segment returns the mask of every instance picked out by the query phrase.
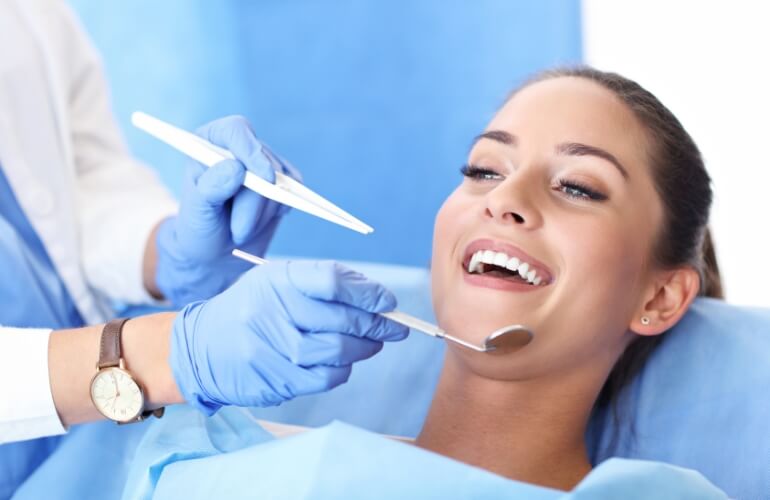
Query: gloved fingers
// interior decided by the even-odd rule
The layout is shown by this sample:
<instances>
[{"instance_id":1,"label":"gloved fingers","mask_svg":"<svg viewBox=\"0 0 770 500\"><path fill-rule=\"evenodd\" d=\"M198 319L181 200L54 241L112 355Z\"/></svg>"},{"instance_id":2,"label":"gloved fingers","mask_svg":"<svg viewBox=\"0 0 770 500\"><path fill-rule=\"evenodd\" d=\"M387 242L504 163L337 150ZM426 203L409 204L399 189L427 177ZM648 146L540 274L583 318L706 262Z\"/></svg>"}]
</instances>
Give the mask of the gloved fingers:
<instances>
[{"instance_id":1,"label":"gloved fingers","mask_svg":"<svg viewBox=\"0 0 770 500\"><path fill-rule=\"evenodd\" d=\"M238 248L254 255L261 256L265 254L267 249L278 226L280 219L276 217L264 223L259 223L253 234L253 237L243 243L236 244Z\"/></svg>"},{"instance_id":2,"label":"gloved fingers","mask_svg":"<svg viewBox=\"0 0 770 500\"><path fill-rule=\"evenodd\" d=\"M186 170L184 189L179 211L174 223L174 236L172 243L180 248L179 252L195 260L207 260L221 253L221 246L230 240L229 222L225 204L228 198L238 190L243 178L244 170L236 162L228 161L216 165L210 169L193 162Z\"/></svg>"},{"instance_id":3,"label":"gloved fingers","mask_svg":"<svg viewBox=\"0 0 770 500\"><path fill-rule=\"evenodd\" d=\"M291 261L286 264L286 270L289 282L304 295L311 298L347 304L366 311L375 312L386 312L395 309L397 304L395 296L382 285L365 277L365 276L334 261Z\"/></svg>"},{"instance_id":4,"label":"gloved fingers","mask_svg":"<svg viewBox=\"0 0 770 500\"><path fill-rule=\"evenodd\" d=\"M302 176L298 169L289 162L280 156L274 153L267 145L263 144L262 152L270 161L274 169L290 177L299 182L302 182ZM277 215L282 216L286 214L291 208L290 206L282 204L275 204L278 206Z\"/></svg>"},{"instance_id":5,"label":"gloved fingers","mask_svg":"<svg viewBox=\"0 0 770 500\"><path fill-rule=\"evenodd\" d=\"M262 178L272 183L275 181L274 167L269 157L262 153L263 145L255 136L248 121L243 116L230 116L213 121L196 131L200 136L216 145L228 150L250 171Z\"/></svg>"},{"instance_id":6,"label":"gloved fingers","mask_svg":"<svg viewBox=\"0 0 770 500\"><path fill-rule=\"evenodd\" d=\"M203 172L197 177L193 192L198 201L204 204L204 207L220 207L228 200L238 193L244 180L245 170L239 162L231 160L226 160L217 164Z\"/></svg>"},{"instance_id":7,"label":"gloved fingers","mask_svg":"<svg viewBox=\"0 0 770 500\"><path fill-rule=\"evenodd\" d=\"M305 369L308 378L303 388L298 391L298 394L312 394L327 391L344 383L348 380L352 370L351 365L339 366L316 365Z\"/></svg>"},{"instance_id":8,"label":"gloved fingers","mask_svg":"<svg viewBox=\"0 0 770 500\"><path fill-rule=\"evenodd\" d=\"M183 189L188 190L192 188L196 185L198 178L205 172L210 168L202 164L191 160L187 162L184 174Z\"/></svg>"},{"instance_id":9,"label":"gloved fingers","mask_svg":"<svg viewBox=\"0 0 770 500\"><path fill-rule=\"evenodd\" d=\"M327 332L333 332L361 338L366 338L377 341L392 341L401 340L407 336L409 329L403 326L375 313L370 313L345 304L311 299L306 299L299 301L285 301L284 305L295 327L304 332L312 333Z\"/></svg>"},{"instance_id":10,"label":"gloved fingers","mask_svg":"<svg viewBox=\"0 0 770 500\"><path fill-rule=\"evenodd\" d=\"M272 149L269 148L267 144L262 144L262 153L271 163L276 171L288 176L298 182L302 182L302 175L298 169L281 156L274 153Z\"/></svg>"},{"instance_id":11,"label":"gloved fingers","mask_svg":"<svg viewBox=\"0 0 770 500\"><path fill-rule=\"evenodd\" d=\"M237 162L225 161L209 168L196 163L191 163L186 172L185 184L180 207L178 230L184 233L192 232L191 237L199 237L208 238L212 232L221 233L223 228L222 220L225 202L237 192L243 180L244 170Z\"/></svg>"},{"instance_id":12,"label":"gloved fingers","mask_svg":"<svg viewBox=\"0 0 770 500\"><path fill-rule=\"evenodd\" d=\"M348 335L329 332L320 332L318 333L304 333L301 340L296 344L296 351L289 354L289 360L298 366L309 367L316 365L337 366L349 365L355 362L370 358L379 352L384 343L363 338L359 338Z\"/></svg>"},{"instance_id":13,"label":"gloved fingers","mask_svg":"<svg viewBox=\"0 0 770 500\"><path fill-rule=\"evenodd\" d=\"M264 213L267 211L276 212L270 209L270 204L265 202L264 198L251 190L245 189L241 189L234 197L231 209L230 226L230 230L234 244L240 246L252 239L260 222L266 217L270 218L272 214Z\"/></svg>"}]
</instances>

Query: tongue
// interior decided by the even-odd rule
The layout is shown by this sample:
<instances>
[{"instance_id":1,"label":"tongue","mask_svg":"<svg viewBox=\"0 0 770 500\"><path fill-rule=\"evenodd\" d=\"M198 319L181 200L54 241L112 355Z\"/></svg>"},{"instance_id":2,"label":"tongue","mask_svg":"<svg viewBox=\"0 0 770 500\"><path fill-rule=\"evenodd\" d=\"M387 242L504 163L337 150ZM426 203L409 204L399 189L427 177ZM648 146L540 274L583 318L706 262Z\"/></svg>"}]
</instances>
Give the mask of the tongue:
<instances>
[{"instance_id":1,"label":"tongue","mask_svg":"<svg viewBox=\"0 0 770 500\"><path fill-rule=\"evenodd\" d=\"M504 279L521 283L530 284L527 280L522 278L519 274L497 268L493 268L483 273L485 276L489 276L497 278Z\"/></svg>"}]
</instances>

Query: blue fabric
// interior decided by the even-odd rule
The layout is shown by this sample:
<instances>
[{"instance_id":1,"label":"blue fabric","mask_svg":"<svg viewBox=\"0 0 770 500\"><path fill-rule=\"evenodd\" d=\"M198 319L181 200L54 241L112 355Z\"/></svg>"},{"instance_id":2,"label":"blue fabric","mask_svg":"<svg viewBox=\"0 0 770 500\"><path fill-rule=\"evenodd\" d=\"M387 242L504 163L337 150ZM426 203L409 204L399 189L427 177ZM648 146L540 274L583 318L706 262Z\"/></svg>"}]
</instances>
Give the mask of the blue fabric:
<instances>
[{"instance_id":1,"label":"blue fabric","mask_svg":"<svg viewBox=\"0 0 770 500\"><path fill-rule=\"evenodd\" d=\"M272 437L256 424L247 411L235 408L224 409L214 418L207 418L190 407L168 408L166 414L161 420L153 419L132 425L119 426L112 422L102 422L77 426L70 430L55 453L43 464L15 494L14 500L50 498L52 485L56 485L56 499L98 500L119 498L126 485L131 485L131 490L146 490L157 482L164 463L231 452L247 446L263 442ZM155 462L150 464L146 458L151 456ZM137 453L140 442L144 451ZM137 467L137 463L144 463L147 467Z\"/></svg>"},{"instance_id":2,"label":"blue fabric","mask_svg":"<svg viewBox=\"0 0 770 500\"><path fill-rule=\"evenodd\" d=\"M39 327L60 328L78 326L84 324L74 303L54 267L41 241L19 205L3 171L0 166L0 277L0 303L4 305L0 310L0 325L19 327Z\"/></svg>"},{"instance_id":3,"label":"blue fabric","mask_svg":"<svg viewBox=\"0 0 770 500\"><path fill-rule=\"evenodd\" d=\"M18 327L39 327L62 328L82 325L83 321L40 240L18 203L3 171L0 166L0 277L0 325ZM13 490L56 448L59 438L53 437L24 442L0 445L0 498L8 498Z\"/></svg>"},{"instance_id":4,"label":"blue fabric","mask_svg":"<svg viewBox=\"0 0 770 500\"><path fill-rule=\"evenodd\" d=\"M698 299L680 324L665 335L664 340L621 400L617 411L622 423L616 423L611 410L597 415L589 441L593 446L594 462L613 456L663 461L698 470L734 498L747 499L770 498L770 340L770 310L734 306L712 299Z\"/></svg>"},{"instance_id":5,"label":"blue fabric","mask_svg":"<svg viewBox=\"0 0 770 500\"><path fill-rule=\"evenodd\" d=\"M174 411L159 433L148 433L138 448L131 479L162 468L162 474L149 473L149 481L130 481L122 500L193 498L308 498L327 499L360 498L518 498L550 500L561 496L558 492L508 480L477 468L467 466L447 458L338 422L293 437L275 440L269 435L244 444L241 449L227 454L209 453L210 447L198 456L187 447L179 454L177 443L204 442L209 440L205 436L213 432L220 434L229 432L231 417L224 417L225 424L216 424L219 414L209 420L205 429L202 425L190 426L191 417L189 408ZM254 422L242 422L241 426L260 427ZM180 434L172 429L184 425L185 432ZM232 415L234 409L226 409Z\"/></svg>"},{"instance_id":6,"label":"blue fabric","mask_svg":"<svg viewBox=\"0 0 770 500\"><path fill-rule=\"evenodd\" d=\"M660 500L721 500L729 498L724 492L710 482L700 472L663 463L649 461L612 458L598 465L564 500L602 500L606 499L641 500L655 499Z\"/></svg>"},{"instance_id":7,"label":"blue fabric","mask_svg":"<svg viewBox=\"0 0 770 500\"><path fill-rule=\"evenodd\" d=\"M67 434L61 437L59 445L16 491L12 498L36 500L43 498L82 500L101 500L119 498L127 479L129 468L134 458L137 446L153 421L149 420L141 423L119 426L113 422L105 421L72 427Z\"/></svg>"},{"instance_id":8,"label":"blue fabric","mask_svg":"<svg viewBox=\"0 0 770 500\"><path fill-rule=\"evenodd\" d=\"M261 428L246 410L226 407L212 417L206 418L190 407L176 407L169 410L164 418L128 428L102 424L81 427L73 431L57 455L43 465L17 493L17 500L49 497L52 484L56 484L57 498L87 499L120 498L124 499L293 498L335 499L340 498L505 498L533 500L622 498L627 499L723 499L727 497L697 472L654 462L613 459L602 463L569 494L506 479L488 472L364 430L338 422L292 437L276 440Z\"/></svg>"}]
</instances>

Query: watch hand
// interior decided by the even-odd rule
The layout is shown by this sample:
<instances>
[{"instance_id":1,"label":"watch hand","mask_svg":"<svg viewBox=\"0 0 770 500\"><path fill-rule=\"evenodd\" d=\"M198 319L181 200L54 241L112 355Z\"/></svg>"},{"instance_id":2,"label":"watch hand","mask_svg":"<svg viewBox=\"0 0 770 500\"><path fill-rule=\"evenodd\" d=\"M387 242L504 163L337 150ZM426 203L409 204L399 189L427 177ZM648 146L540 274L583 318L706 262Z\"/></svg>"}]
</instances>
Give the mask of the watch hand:
<instances>
[{"instance_id":1,"label":"watch hand","mask_svg":"<svg viewBox=\"0 0 770 500\"><path fill-rule=\"evenodd\" d=\"M115 396L116 398L120 396L120 393L116 378L114 373L111 373L112 378L115 388L116 395Z\"/></svg>"}]
</instances>

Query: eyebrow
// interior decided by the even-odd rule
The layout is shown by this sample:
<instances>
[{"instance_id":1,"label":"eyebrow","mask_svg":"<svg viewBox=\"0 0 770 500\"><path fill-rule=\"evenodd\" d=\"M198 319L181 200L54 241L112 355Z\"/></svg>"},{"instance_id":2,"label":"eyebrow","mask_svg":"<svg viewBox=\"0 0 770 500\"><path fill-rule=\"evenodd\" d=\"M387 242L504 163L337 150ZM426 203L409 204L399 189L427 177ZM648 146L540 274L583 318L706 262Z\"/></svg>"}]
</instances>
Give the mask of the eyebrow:
<instances>
[{"instance_id":1,"label":"eyebrow","mask_svg":"<svg viewBox=\"0 0 770 500\"><path fill-rule=\"evenodd\" d=\"M556 153L560 155L575 156L594 156L605 160L614 165L625 179L629 178L629 173L616 157L607 151L597 147L575 142L558 144L556 148ZM473 140L473 146L480 140L487 139L507 145L514 146L518 145L518 140L516 136L505 131L499 130L493 130L482 133Z\"/></svg>"},{"instance_id":2,"label":"eyebrow","mask_svg":"<svg viewBox=\"0 0 770 500\"><path fill-rule=\"evenodd\" d=\"M515 146L518 142L517 137L505 131L499 130L491 130L483 133L477 136L474 140L472 146L482 139L489 139L506 145L510 145Z\"/></svg>"},{"instance_id":3,"label":"eyebrow","mask_svg":"<svg viewBox=\"0 0 770 500\"><path fill-rule=\"evenodd\" d=\"M605 160L613 164L619 171L625 179L629 178L628 172L614 155L602 149L597 147L579 143L564 143L557 145L556 150L557 154L572 156L594 156Z\"/></svg>"}]
</instances>

